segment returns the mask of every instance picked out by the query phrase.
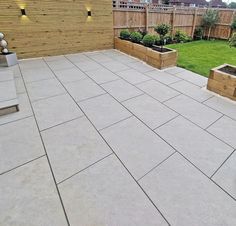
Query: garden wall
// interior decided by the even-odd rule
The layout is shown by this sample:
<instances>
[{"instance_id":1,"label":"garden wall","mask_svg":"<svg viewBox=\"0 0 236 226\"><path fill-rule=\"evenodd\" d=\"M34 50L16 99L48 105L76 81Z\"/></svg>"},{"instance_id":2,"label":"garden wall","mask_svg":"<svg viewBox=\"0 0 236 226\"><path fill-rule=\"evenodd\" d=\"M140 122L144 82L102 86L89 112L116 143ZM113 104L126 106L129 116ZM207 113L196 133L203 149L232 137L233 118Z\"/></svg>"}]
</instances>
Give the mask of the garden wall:
<instances>
[{"instance_id":1,"label":"garden wall","mask_svg":"<svg viewBox=\"0 0 236 226\"><path fill-rule=\"evenodd\" d=\"M154 32L154 26L161 23L166 23L172 25L172 31L174 34L176 30L181 30L187 33L188 35L193 36L195 28L201 25L201 20L203 15L207 9L203 8L179 7L154 5L154 4L147 5L145 4L130 3L114 0L113 3L113 9L114 31L115 36L118 36L121 30L127 28L131 30L134 30L139 28L148 30L150 33ZM216 27L211 31L211 37L225 39L229 39L231 31L230 26L233 20L235 14L236 17L236 10L224 9L216 9L220 11L219 12L220 20Z\"/></svg>"},{"instance_id":2,"label":"garden wall","mask_svg":"<svg viewBox=\"0 0 236 226\"><path fill-rule=\"evenodd\" d=\"M0 32L4 32L9 43L9 49L16 52L20 58L34 57L50 55L56 55L68 53L73 53L81 51L85 51L112 48L113 46L113 35L112 0L101 0L97 1L89 0L0 0L0 7L1 11L0 16ZM20 8L25 8L27 16L22 16ZM88 10L91 10L92 16L88 18Z\"/></svg>"}]
</instances>

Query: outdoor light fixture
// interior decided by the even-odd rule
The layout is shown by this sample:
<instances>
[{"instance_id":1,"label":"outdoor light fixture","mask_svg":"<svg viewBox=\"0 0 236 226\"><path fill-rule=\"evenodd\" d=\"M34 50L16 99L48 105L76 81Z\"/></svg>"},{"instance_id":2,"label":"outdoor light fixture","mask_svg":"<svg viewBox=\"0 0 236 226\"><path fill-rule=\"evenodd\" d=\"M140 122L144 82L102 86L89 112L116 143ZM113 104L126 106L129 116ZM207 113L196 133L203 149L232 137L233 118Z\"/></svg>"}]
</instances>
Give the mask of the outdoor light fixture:
<instances>
[{"instance_id":1,"label":"outdoor light fixture","mask_svg":"<svg viewBox=\"0 0 236 226\"><path fill-rule=\"evenodd\" d=\"M26 12L24 8L22 8L21 11L22 16L26 16Z\"/></svg>"},{"instance_id":2,"label":"outdoor light fixture","mask_svg":"<svg viewBox=\"0 0 236 226\"><path fill-rule=\"evenodd\" d=\"M92 17L90 16L92 15L90 9L88 12L88 17Z\"/></svg>"}]
</instances>

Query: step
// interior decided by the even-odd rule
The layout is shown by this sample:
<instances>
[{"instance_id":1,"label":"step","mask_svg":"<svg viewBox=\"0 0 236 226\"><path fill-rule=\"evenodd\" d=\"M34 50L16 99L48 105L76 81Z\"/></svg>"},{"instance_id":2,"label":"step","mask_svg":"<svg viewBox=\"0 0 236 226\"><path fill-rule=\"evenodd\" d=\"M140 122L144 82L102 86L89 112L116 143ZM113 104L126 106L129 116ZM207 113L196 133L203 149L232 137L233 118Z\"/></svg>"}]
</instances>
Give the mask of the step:
<instances>
[{"instance_id":1,"label":"step","mask_svg":"<svg viewBox=\"0 0 236 226\"><path fill-rule=\"evenodd\" d=\"M16 90L13 73L11 70L5 69L7 70L0 70L0 116L11 113L19 111L19 104L17 96Z\"/></svg>"}]
</instances>

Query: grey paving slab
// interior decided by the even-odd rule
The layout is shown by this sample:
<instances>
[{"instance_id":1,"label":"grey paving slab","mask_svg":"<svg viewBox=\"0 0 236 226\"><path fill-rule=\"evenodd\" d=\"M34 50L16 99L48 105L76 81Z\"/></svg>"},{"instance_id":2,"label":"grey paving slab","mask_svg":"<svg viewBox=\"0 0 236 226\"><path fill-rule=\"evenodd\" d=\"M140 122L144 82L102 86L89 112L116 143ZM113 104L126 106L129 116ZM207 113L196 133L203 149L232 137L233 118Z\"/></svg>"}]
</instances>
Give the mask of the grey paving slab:
<instances>
[{"instance_id":1,"label":"grey paving slab","mask_svg":"<svg viewBox=\"0 0 236 226\"><path fill-rule=\"evenodd\" d=\"M66 92L62 85L60 83L57 79L49 79L47 80L43 80L31 83L28 83L26 88L27 88L29 96L32 102L43 99L58 95L63 94Z\"/></svg>"},{"instance_id":2,"label":"grey paving slab","mask_svg":"<svg viewBox=\"0 0 236 226\"><path fill-rule=\"evenodd\" d=\"M66 226L67 224L59 198L46 157L41 158L10 172L0 176L0 224L5 226L10 225L29 225L36 226L49 225Z\"/></svg>"},{"instance_id":3,"label":"grey paving slab","mask_svg":"<svg viewBox=\"0 0 236 226\"><path fill-rule=\"evenodd\" d=\"M64 59L53 61L48 61L47 63L50 68L54 71L59 70L71 68L74 68L75 67L73 63L72 63L67 59L66 58Z\"/></svg>"},{"instance_id":4,"label":"grey paving slab","mask_svg":"<svg viewBox=\"0 0 236 226\"><path fill-rule=\"evenodd\" d=\"M72 68L60 70L55 71L55 73L59 80L64 84L70 82L72 82L87 78L88 78L85 73L81 71L77 68L73 67L75 68Z\"/></svg>"},{"instance_id":5,"label":"grey paving slab","mask_svg":"<svg viewBox=\"0 0 236 226\"><path fill-rule=\"evenodd\" d=\"M62 95L61 95L49 98L32 103L36 119L38 123L39 129L42 130L47 129L51 127L79 117L83 115L82 111L81 111L77 105L73 100L68 94L64 94Z\"/></svg>"},{"instance_id":6,"label":"grey paving slab","mask_svg":"<svg viewBox=\"0 0 236 226\"><path fill-rule=\"evenodd\" d=\"M189 163L182 157L177 154L175 154L140 181L141 185L150 197L166 217L172 226L219 226L223 225L226 226L231 226L236 224L236 219L235 215L236 209L236 202L225 193L217 186Z\"/></svg>"},{"instance_id":7,"label":"grey paving slab","mask_svg":"<svg viewBox=\"0 0 236 226\"><path fill-rule=\"evenodd\" d=\"M0 82L9 81L9 80L13 80L13 72L10 70L2 70L4 71L0 71Z\"/></svg>"},{"instance_id":8,"label":"grey paving slab","mask_svg":"<svg viewBox=\"0 0 236 226\"><path fill-rule=\"evenodd\" d=\"M129 69L129 70L122 71L117 73L117 75L121 77L132 84L136 84L146 81L150 80L151 79L147 76L133 69Z\"/></svg>"},{"instance_id":9,"label":"grey paving slab","mask_svg":"<svg viewBox=\"0 0 236 226\"><path fill-rule=\"evenodd\" d=\"M47 62L55 61L59 61L66 60L66 59L64 55L60 55L56 56L52 56L44 57L43 59Z\"/></svg>"},{"instance_id":10,"label":"grey paving slab","mask_svg":"<svg viewBox=\"0 0 236 226\"><path fill-rule=\"evenodd\" d=\"M187 70L185 70L180 72L179 72L175 74L178 77L187 81L192 82L192 83L201 87L202 87L207 85L207 78L200 75Z\"/></svg>"},{"instance_id":11,"label":"grey paving slab","mask_svg":"<svg viewBox=\"0 0 236 226\"><path fill-rule=\"evenodd\" d=\"M44 142L57 182L60 182L92 164L110 154L112 152L89 122L85 117L80 118L52 128L48 130L43 131L42 135Z\"/></svg>"},{"instance_id":12,"label":"grey paving slab","mask_svg":"<svg viewBox=\"0 0 236 226\"><path fill-rule=\"evenodd\" d=\"M71 224L73 226L96 225L105 225L114 226L119 225L140 226L147 225L152 226L157 225L163 226L167 224L128 173L113 155L112 155L68 180L59 185L59 189L62 196L63 202Z\"/></svg>"},{"instance_id":13,"label":"grey paving slab","mask_svg":"<svg viewBox=\"0 0 236 226\"><path fill-rule=\"evenodd\" d=\"M177 77L167 73L168 72L158 70L155 70L151 71L146 73L144 73L148 76L154 79L155 80L156 80L167 85L168 85L175 82L181 81L181 79Z\"/></svg>"},{"instance_id":14,"label":"grey paving slab","mask_svg":"<svg viewBox=\"0 0 236 226\"><path fill-rule=\"evenodd\" d=\"M124 55L127 55L123 53L118 50L114 49L110 49L106 50L102 50L101 52L105 55L109 57L126 56Z\"/></svg>"},{"instance_id":15,"label":"grey paving slab","mask_svg":"<svg viewBox=\"0 0 236 226\"><path fill-rule=\"evenodd\" d=\"M22 77L18 77L14 78L17 95L18 94L26 93L26 91Z\"/></svg>"},{"instance_id":16,"label":"grey paving slab","mask_svg":"<svg viewBox=\"0 0 236 226\"><path fill-rule=\"evenodd\" d=\"M178 117L170 122L155 130L159 135L181 153L201 170L207 175L211 176L232 152L234 149L227 145L208 133L182 117Z\"/></svg>"},{"instance_id":17,"label":"grey paving slab","mask_svg":"<svg viewBox=\"0 0 236 226\"><path fill-rule=\"evenodd\" d=\"M79 54L69 54L65 56L65 57L71 61L71 62L75 63L77 62L88 61L90 60L89 57L88 57L82 53L77 53Z\"/></svg>"},{"instance_id":18,"label":"grey paving slab","mask_svg":"<svg viewBox=\"0 0 236 226\"><path fill-rule=\"evenodd\" d=\"M185 69L178 67L173 67L169 68L164 70L164 71L170 74L174 75L185 70Z\"/></svg>"},{"instance_id":19,"label":"grey paving slab","mask_svg":"<svg viewBox=\"0 0 236 226\"><path fill-rule=\"evenodd\" d=\"M0 119L0 125L3 124L7 123L24 118L33 115L30 104L29 100L27 96L27 94L18 94L17 97L19 103L19 107L20 111L6 115L1 116Z\"/></svg>"},{"instance_id":20,"label":"grey paving slab","mask_svg":"<svg viewBox=\"0 0 236 226\"><path fill-rule=\"evenodd\" d=\"M236 199L236 182L235 184L236 176L236 152L234 152L234 153L225 163L213 177L213 180L218 184L230 194Z\"/></svg>"},{"instance_id":21,"label":"grey paving slab","mask_svg":"<svg viewBox=\"0 0 236 226\"><path fill-rule=\"evenodd\" d=\"M96 84L96 83L89 79L85 79L71 83L66 83L65 85L67 90L77 102L93 97L100 95L105 93L105 91Z\"/></svg>"},{"instance_id":22,"label":"grey paving slab","mask_svg":"<svg viewBox=\"0 0 236 226\"><path fill-rule=\"evenodd\" d=\"M127 64L128 63L132 62L136 62L139 61L135 58L130 56L128 56L124 54L122 55L118 55L112 56L114 60L119 61L119 62Z\"/></svg>"},{"instance_id":23,"label":"grey paving slab","mask_svg":"<svg viewBox=\"0 0 236 226\"><path fill-rule=\"evenodd\" d=\"M47 79L51 79L55 78L54 74L52 72L49 68L42 68L34 69L36 68L32 68L28 69L22 70L22 75L26 83L39 81Z\"/></svg>"},{"instance_id":24,"label":"grey paving slab","mask_svg":"<svg viewBox=\"0 0 236 226\"><path fill-rule=\"evenodd\" d=\"M0 126L0 144L1 142L0 153L1 156L0 161L0 174L16 167L34 159L45 154L38 131L36 124L33 117L28 118L17 121Z\"/></svg>"},{"instance_id":25,"label":"grey paving slab","mask_svg":"<svg viewBox=\"0 0 236 226\"><path fill-rule=\"evenodd\" d=\"M159 82L154 80L151 80L137 85L137 87L138 87L145 92L161 102L165 101L178 95L180 93Z\"/></svg>"},{"instance_id":26,"label":"grey paving slab","mask_svg":"<svg viewBox=\"0 0 236 226\"><path fill-rule=\"evenodd\" d=\"M205 129L206 128L222 116L222 114L198 102L186 96L182 95L181 95L169 100L165 103L165 104L188 119Z\"/></svg>"},{"instance_id":27,"label":"grey paving slab","mask_svg":"<svg viewBox=\"0 0 236 226\"><path fill-rule=\"evenodd\" d=\"M94 70L102 68L102 66L98 63L92 60L88 60L86 61L81 61L75 62L75 65L83 71L87 72L86 71Z\"/></svg>"},{"instance_id":28,"label":"grey paving slab","mask_svg":"<svg viewBox=\"0 0 236 226\"><path fill-rule=\"evenodd\" d=\"M225 98L219 97L214 97L212 98L211 98L205 102L204 103L214 109L236 120L236 103Z\"/></svg>"},{"instance_id":29,"label":"grey paving slab","mask_svg":"<svg viewBox=\"0 0 236 226\"><path fill-rule=\"evenodd\" d=\"M38 68L36 69L43 68L48 68L47 64L46 64L42 58L38 58L34 59L29 59L17 61L19 62L19 66L21 70L30 69Z\"/></svg>"},{"instance_id":30,"label":"grey paving slab","mask_svg":"<svg viewBox=\"0 0 236 226\"><path fill-rule=\"evenodd\" d=\"M154 67L150 66L147 64L141 61L137 61L139 62L134 62L128 63L128 66L142 73L144 73L155 69Z\"/></svg>"},{"instance_id":31,"label":"grey paving slab","mask_svg":"<svg viewBox=\"0 0 236 226\"><path fill-rule=\"evenodd\" d=\"M137 180L143 176L175 151L147 127L137 119L134 117L132 117L103 130L101 132L103 136L115 152L131 173Z\"/></svg>"},{"instance_id":32,"label":"grey paving slab","mask_svg":"<svg viewBox=\"0 0 236 226\"><path fill-rule=\"evenodd\" d=\"M112 124L131 116L131 115L124 107L108 94L107 94L89 99L79 103L80 107L82 108L85 113L93 123L97 129L102 129Z\"/></svg>"},{"instance_id":33,"label":"grey paving slab","mask_svg":"<svg viewBox=\"0 0 236 226\"><path fill-rule=\"evenodd\" d=\"M121 71L129 69L130 68L126 65L120 62L114 60L112 61L102 63L103 67L104 66L111 71L115 73Z\"/></svg>"},{"instance_id":34,"label":"grey paving slab","mask_svg":"<svg viewBox=\"0 0 236 226\"><path fill-rule=\"evenodd\" d=\"M88 56L95 61L99 63L105 62L112 61L112 57L111 59L110 57L105 55L101 53L96 53L98 54Z\"/></svg>"},{"instance_id":35,"label":"grey paving slab","mask_svg":"<svg viewBox=\"0 0 236 226\"><path fill-rule=\"evenodd\" d=\"M198 88L200 87L193 84L183 80L183 81L178 82L171 85L169 86L188 96L200 102L202 102L208 99L213 95L204 88Z\"/></svg>"},{"instance_id":36,"label":"grey paving slab","mask_svg":"<svg viewBox=\"0 0 236 226\"><path fill-rule=\"evenodd\" d=\"M15 84L13 80L8 80L10 81L6 81L0 82L0 102L11 100L16 98L16 89Z\"/></svg>"},{"instance_id":37,"label":"grey paving slab","mask_svg":"<svg viewBox=\"0 0 236 226\"><path fill-rule=\"evenodd\" d=\"M119 77L107 69L105 68L101 68L99 69L93 70L86 72L87 75L97 83L99 84L112 81L119 79Z\"/></svg>"},{"instance_id":38,"label":"grey paving slab","mask_svg":"<svg viewBox=\"0 0 236 226\"><path fill-rule=\"evenodd\" d=\"M128 99L142 94L143 92L138 89L127 82L121 79L119 80L114 81L104 84L102 84L102 87L115 98L119 101L123 101Z\"/></svg>"},{"instance_id":39,"label":"grey paving slab","mask_svg":"<svg viewBox=\"0 0 236 226\"><path fill-rule=\"evenodd\" d=\"M207 129L210 133L214 134L214 135L227 143L235 148L236 148L236 121L231 119L226 116L224 116L212 125Z\"/></svg>"},{"instance_id":40,"label":"grey paving slab","mask_svg":"<svg viewBox=\"0 0 236 226\"><path fill-rule=\"evenodd\" d=\"M160 103L156 100L144 94L135 98L133 98L122 103L131 111L131 112L139 118L147 125L152 129L154 129L170 120L178 115L177 113L168 108L164 105Z\"/></svg>"}]
</instances>

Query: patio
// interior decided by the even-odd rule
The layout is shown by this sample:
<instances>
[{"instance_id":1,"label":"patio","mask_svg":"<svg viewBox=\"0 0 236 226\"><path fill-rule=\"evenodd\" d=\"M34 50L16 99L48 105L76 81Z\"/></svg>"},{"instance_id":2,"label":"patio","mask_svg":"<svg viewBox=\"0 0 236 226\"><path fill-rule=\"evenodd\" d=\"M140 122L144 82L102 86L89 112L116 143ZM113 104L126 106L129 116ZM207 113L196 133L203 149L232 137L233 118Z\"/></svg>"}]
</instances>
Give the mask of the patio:
<instances>
[{"instance_id":1,"label":"patio","mask_svg":"<svg viewBox=\"0 0 236 226\"><path fill-rule=\"evenodd\" d=\"M236 104L226 99L213 94L205 89L207 78L178 67L160 71L116 50L100 51L41 58L20 61L18 65L8 69L0 69L14 74L19 102L20 111L0 117L0 225L6 226L10 225L55 226L65 225L78 226L145 226L160 225L199 226L232 226L236 224Z\"/></svg>"}]
</instances>

